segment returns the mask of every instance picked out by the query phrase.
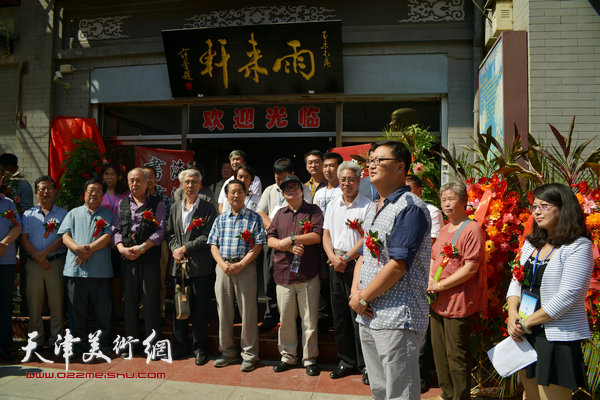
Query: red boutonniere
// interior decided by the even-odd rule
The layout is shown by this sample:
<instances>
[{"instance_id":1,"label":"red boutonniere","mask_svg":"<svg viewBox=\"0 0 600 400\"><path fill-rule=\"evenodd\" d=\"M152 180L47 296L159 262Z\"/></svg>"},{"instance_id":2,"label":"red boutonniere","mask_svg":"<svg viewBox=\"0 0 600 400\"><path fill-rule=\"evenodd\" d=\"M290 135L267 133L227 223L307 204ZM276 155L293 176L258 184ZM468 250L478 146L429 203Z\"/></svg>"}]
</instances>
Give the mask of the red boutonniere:
<instances>
[{"instance_id":1,"label":"red boutonniere","mask_svg":"<svg viewBox=\"0 0 600 400\"><path fill-rule=\"evenodd\" d=\"M300 226L302 234L306 234L312 232L313 228L313 224L311 223L310 219L306 218L306 219L300 221Z\"/></svg>"},{"instance_id":2,"label":"red boutonniere","mask_svg":"<svg viewBox=\"0 0 600 400\"><path fill-rule=\"evenodd\" d=\"M448 243L443 248L442 252L440 252L440 255L444 256L440 264L437 269L433 279L436 282L440 282L443 269L445 268L451 258L457 258L460 254L459 250L453 245ZM437 300L438 294L436 293L428 293L428 300L429 304L433 304Z\"/></svg>"},{"instance_id":3,"label":"red boutonniere","mask_svg":"<svg viewBox=\"0 0 600 400\"><path fill-rule=\"evenodd\" d=\"M193 218L192 222L190 224L187 229L187 232L193 231L191 230L195 228L200 228L206 225L206 218Z\"/></svg>"},{"instance_id":4,"label":"red boutonniere","mask_svg":"<svg viewBox=\"0 0 600 400\"><path fill-rule=\"evenodd\" d=\"M14 210L10 209L6 210L1 214L1 215L12 222L15 226L20 226L16 219L16 216Z\"/></svg>"},{"instance_id":5,"label":"red boutonniere","mask_svg":"<svg viewBox=\"0 0 600 400\"><path fill-rule=\"evenodd\" d=\"M95 230L93 234L93 238L97 238L99 235L102 229L106 227L107 225L107 221L102 218L97 218L94 220L95 226Z\"/></svg>"},{"instance_id":6,"label":"red boutonniere","mask_svg":"<svg viewBox=\"0 0 600 400\"><path fill-rule=\"evenodd\" d=\"M515 265L512 270L513 275L518 282L522 285L524 283L525 279L525 273L524 266L520 265Z\"/></svg>"},{"instance_id":7,"label":"red boutonniere","mask_svg":"<svg viewBox=\"0 0 600 400\"><path fill-rule=\"evenodd\" d=\"M44 238L48 238L49 234L52 232L60 226L60 222L57 221L59 220L54 219L50 219L48 222L43 224L43 225L45 229Z\"/></svg>"},{"instance_id":8,"label":"red boutonniere","mask_svg":"<svg viewBox=\"0 0 600 400\"><path fill-rule=\"evenodd\" d=\"M235 238L240 238L244 240L246 242L250 243L251 248L255 247L254 246L254 235L247 229L243 231Z\"/></svg>"},{"instance_id":9,"label":"red boutonniere","mask_svg":"<svg viewBox=\"0 0 600 400\"><path fill-rule=\"evenodd\" d=\"M363 221L360 221L357 217L353 220L347 219L346 224L349 228L358 231L358 232L362 238L364 235L364 230L362 229L362 225Z\"/></svg>"},{"instance_id":10,"label":"red boutonniere","mask_svg":"<svg viewBox=\"0 0 600 400\"><path fill-rule=\"evenodd\" d=\"M381 252L383 245L382 241L378 237L378 232L369 231L366 236L365 244L367 247L372 257L374 258L376 257L379 263Z\"/></svg>"},{"instance_id":11,"label":"red boutonniere","mask_svg":"<svg viewBox=\"0 0 600 400\"><path fill-rule=\"evenodd\" d=\"M144 220L154 223L156 226L161 225L155 217L152 211L148 210L145 211L143 211L142 215Z\"/></svg>"}]
</instances>

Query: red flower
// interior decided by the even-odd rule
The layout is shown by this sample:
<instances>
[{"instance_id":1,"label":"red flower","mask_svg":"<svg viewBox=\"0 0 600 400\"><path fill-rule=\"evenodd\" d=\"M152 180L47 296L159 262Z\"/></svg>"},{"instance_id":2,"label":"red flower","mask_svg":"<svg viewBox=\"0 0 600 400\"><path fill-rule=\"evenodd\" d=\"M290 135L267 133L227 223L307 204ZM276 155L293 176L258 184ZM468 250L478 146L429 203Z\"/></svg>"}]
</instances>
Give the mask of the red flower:
<instances>
[{"instance_id":1,"label":"red flower","mask_svg":"<svg viewBox=\"0 0 600 400\"><path fill-rule=\"evenodd\" d=\"M188 232L195 228L199 228L203 227L206 223L206 218L193 218L192 222L190 224L187 229Z\"/></svg>"},{"instance_id":2,"label":"red flower","mask_svg":"<svg viewBox=\"0 0 600 400\"><path fill-rule=\"evenodd\" d=\"M60 223L56 220L52 219L42 225L46 228L45 229L44 238L48 238L49 234L59 227L60 225Z\"/></svg>"},{"instance_id":3,"label":"red flower","mask_svg":"<svg viewBox=\"0 0 600 400\"><path fill-rule=\"evenodd\" d=\"M448 243L443 247L443 251L439 254L443 255L448 258L453 258L457 257L460 253L458 249L454 246L453 245Z\"/></svg>"},{"instance_id":4,"label":"red flower","mask_svg":"<svg viewBox=\"0 0 600 400\"><path fill-rule=\"evenodd\" d=\"M362 228L362 223L364 223L357 218L353 220L347 219L346 223L345 223L350 229L358 231L361 237L364 236L364 231Z\"/></svg>"},{"instance_id":5,"label":"red flower","mask_svg":"<svg viewBox=\"0 0 600 400\"><path fill-rule=\"evenodd\" d=\"M90 179L91 178L91 174L87 172L83 172L82 171L81 176L86 179Z\"/></svg>"},{"instance_id":6,"label":"red flower","mask_svg":"<svg viewBox=\"0 0 600 400\"><path fill-rule=\"evenodd\" d=\"M97 238L99 235L102 229L106 227L107 225L107 221L102 218L96 218L94 222L95 222L95 230L93 234L93 238Z\"/></svg>"},{"instance_id":7,"label":"red flower","mask_svg":"<svg viewBox=\"0 0 600 400\"><path fill-rule=\"evenodd\" d=\"M250 243L251 248L255 247L254 246L254 235L247 229L243 231L235 238L240 238L245 241L245 242Z\"/></svg>"},{"instance_id":8,"label":"red flower","mask_svg":"<svg viewBox=\"0 0 600 400\"><path fill-rule=\"evenodd\" d=\"M95 160L92 162L92 166L95 167L98 165L98 160Z\"/></svg>"},{"instance_id":9,"label":"red flower","mask_svg":"<svg viewBox=\"0 0 600 400\"><path fill-rule=\"evenodd\" d=\"M529 203L533 205L534 198L533 197L533 193L534 192L530 191L528 193L527 199L528 198Z\"/></svg>"},{"instance_id":10,"label":"red flower","mask_svg":"<svg viewBox=\"0 0 600 400\"><path fill-rule=\"evenodd\" d=\"M147 211L143 211L142 216L144 220L154 223L156 226L160 225L159 221L157 221L154 215L151 210L145 210Z\"/></svg>"},{"instance_id":11,"label":"red flower","mask_svg":"<svg viewBox=\"0 0 600 400\"><path fill-rule=\"evenodd\" d=\"M15 226L20 226L16 219L16 218L14 210L10 209L6 210L1 214L1 215L12 222Z\"/></svg>"},{"instance_id":12,"label":"red flower","mask_svg":"<svg viewBox=\"0 0 600 400\"><path fill-rule=\"evenodd\" d=\"M126 166L122 164L120 164L119 167L122 172L125 172L126 170Z\"/></svg>"},{"instance_id":13,"label":"red flower","mask_svg":"<svg viewBox=\"0 0 600 400\"><path fill-rule=\"evenodd\" d=\"M578 189L581 194L585 194L586 193L588 189L588 185L587 181L584 180L578 184Z\"/></svg>"},{"instance_id":14,"label":"red flower","mask_svg":"<svg viewBox=\"0 0 600 400\"><path fill-rule=\"evenodd\" d=\"M366 236L365 243L372 257L374 258L376 257L379 264L379 259L381 254L381 250L383 246L382 241L378 237L378 232L369 231Z\"/></svg>"},{"instance_id":15,"label":"red flower","mask_svg":"<svg viewBox=\"0 0 600 400\"><path fill-rule=\"evenodd\" d=\"M313 225L309 219L307 218L305 219L300 221L300 225L302 233L302 234L306 234L312 232L313 226Z\"/></svg>"},{"instance_id":16,"label":"red flower","mask_svg":"<svg viewBox=\"0 0 600 400\"><path fill-rule=\"evenodd\" d=\"M521 265L516 265L513 269L513 275L517 281L521 284L522 284L525 278L524 267Z\"/></svg>"},{"instance_id":17,"label":"red flower","mask_svg":"<svg viewBox=\"0 0 600 400\"><path fill-rule=\"evenodd\" d=\"M95 171L99 176L102 171L102 168L99 166L98 165L95 169Z\"/></svg>"},{"instance_id":18,"label":"red flower","mask_svg":"<svg viewBox=\"0 0 600 400\"><path fill-rule=\"evenodd\" d=\"M453 251L452 247L454 247L450 244L446 244L443 249L443 254L444 252L445 256L450 257L452 256Z\"/></svg>"}]
</instances>

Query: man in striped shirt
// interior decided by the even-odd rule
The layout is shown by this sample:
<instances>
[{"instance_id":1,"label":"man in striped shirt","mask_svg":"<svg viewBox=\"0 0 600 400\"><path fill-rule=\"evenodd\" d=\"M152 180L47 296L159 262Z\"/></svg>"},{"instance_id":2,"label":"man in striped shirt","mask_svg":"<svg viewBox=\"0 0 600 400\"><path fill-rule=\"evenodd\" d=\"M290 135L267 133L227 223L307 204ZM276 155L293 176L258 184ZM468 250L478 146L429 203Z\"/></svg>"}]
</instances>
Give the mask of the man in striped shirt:
<instances>
[{"instance_id":1,"label":"man in striped shirt","mask_svg":"<svg viewBox=\"0 0 600 400\"><path fill-rule=\"evenodd\" d=\"M257 294L257 275L255 258L259 255L263 245L266 241L261 216L245 207L246 188L243 182L233 178L224 188L231 209L220 214L215 221L207 241L211 246L211 253L217 263L215 289L219 319L219 350L221 354L214 362L214 367L223 367L237 360L237 348L233 339L234 305L234 295L237 300L239 310L242 317L241 345L242 349L242 372L248 372L253 370L258 359Z\"/></svg>"}]
</instances>

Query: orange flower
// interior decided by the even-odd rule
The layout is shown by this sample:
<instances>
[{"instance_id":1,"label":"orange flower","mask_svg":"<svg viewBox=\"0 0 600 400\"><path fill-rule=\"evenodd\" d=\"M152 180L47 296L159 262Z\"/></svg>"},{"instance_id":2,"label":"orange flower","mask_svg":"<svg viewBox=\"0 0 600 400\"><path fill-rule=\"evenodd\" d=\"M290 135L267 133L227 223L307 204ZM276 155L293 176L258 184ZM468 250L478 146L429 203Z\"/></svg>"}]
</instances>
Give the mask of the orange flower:
<instances>
[{"instance_id":1,"label":"orange flower","mask_svg":"<svg viewBox=\"0 0 600 400\"><path fill-rule=\"evenodd\" d=\"M493 237L497 235L498 234L498 230L495 226L491 226L486 229L487 236Z\"/></svg>"}]
</instances>

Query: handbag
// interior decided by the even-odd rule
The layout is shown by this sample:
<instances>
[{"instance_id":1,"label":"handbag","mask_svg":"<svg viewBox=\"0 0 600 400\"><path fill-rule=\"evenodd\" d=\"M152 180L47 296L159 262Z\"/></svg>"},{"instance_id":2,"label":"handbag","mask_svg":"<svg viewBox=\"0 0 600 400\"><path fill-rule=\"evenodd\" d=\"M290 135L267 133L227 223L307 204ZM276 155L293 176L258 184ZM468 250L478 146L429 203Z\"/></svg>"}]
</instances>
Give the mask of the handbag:
<instances>
[{"instance_id":1,"label":"handbag","mask_svg":"<svg viewBox=\"0 0 600 400\"><path fill-rule=\"evenodd\" d=\"M190 298L191 288L185 285L185 277L187 273L187 263L188 261L184 259L179 264L180 281L175 287L174 301L175 303L176 319L180 320L184 320L190 318Z\"/></svg>"}]
</instances>

